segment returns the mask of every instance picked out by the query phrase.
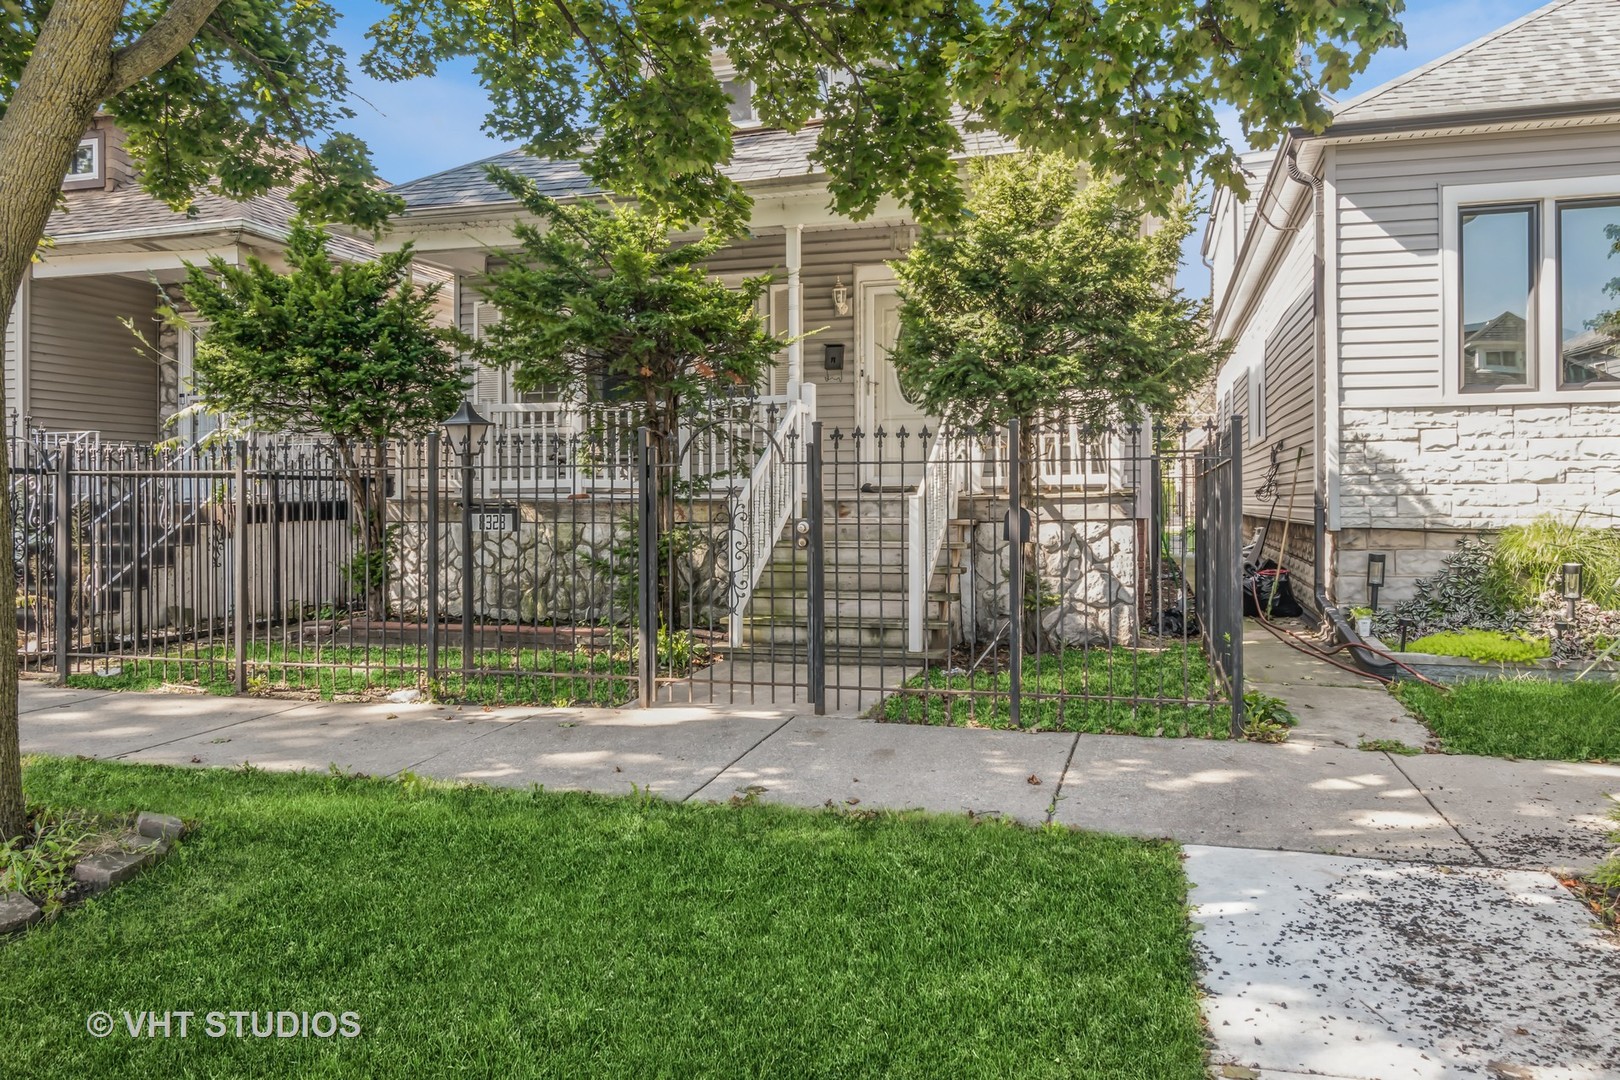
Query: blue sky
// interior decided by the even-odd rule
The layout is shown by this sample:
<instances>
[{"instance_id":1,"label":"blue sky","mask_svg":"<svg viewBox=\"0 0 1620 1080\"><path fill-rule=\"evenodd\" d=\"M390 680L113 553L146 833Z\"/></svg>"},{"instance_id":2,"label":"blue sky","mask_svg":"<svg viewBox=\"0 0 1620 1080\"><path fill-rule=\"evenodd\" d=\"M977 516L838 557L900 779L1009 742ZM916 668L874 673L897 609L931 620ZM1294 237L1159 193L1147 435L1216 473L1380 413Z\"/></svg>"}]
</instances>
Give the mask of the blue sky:
<instances>
[{"instance_id":1,"label":"blue sky","mask_svg":"<svg viewBox=\"0 0 1620 1080\"><path fill-rule=\"evenodd\" d=\"M400 84L375 83L354 70L355 118L348 126L369 144L381 175L395 182L405 181L494 154L507 147L479 130L488 100L467 65L460 64L429 79ZM1380 53L1344 97L1353 96L1446 53L1540 6L1543 0L1409 0L1403 20L1409 41L1406 50ZM382 6L372 0L339 0L344 17L340 38L355 59L363 49L365 30L382 14ZM1198 239L1189 238L1182 273L1182 286L1197 294L1207 290L1207 275L1198 258ZM1236 140L1242 136L1233 123L1229 135Z\"/></svg>"}]
</instances>

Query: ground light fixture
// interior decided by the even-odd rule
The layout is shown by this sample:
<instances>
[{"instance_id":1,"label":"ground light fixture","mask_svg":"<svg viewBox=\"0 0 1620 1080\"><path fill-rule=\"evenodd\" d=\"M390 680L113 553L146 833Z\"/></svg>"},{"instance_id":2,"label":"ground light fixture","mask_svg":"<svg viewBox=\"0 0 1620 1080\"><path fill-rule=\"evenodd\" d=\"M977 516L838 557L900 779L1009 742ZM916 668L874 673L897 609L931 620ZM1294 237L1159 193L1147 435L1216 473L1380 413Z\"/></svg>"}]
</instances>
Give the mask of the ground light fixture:
<instances>
[{"instance_id":1,"label":"ground light fixture","mask_svg":"<svg viewBox=\"0 0 1620 1080\"><path fill-rule=\"evenodd\" d=\"M1576 606L1582 595L1582 584L1583 568L1581 563L1569 562L1561 566L1562 598L1567 602L1568 617L1572 622L1576 616Z\"/></svg>"},{"instance_id":2,"label":"ground light fixture","mask_svg":"<svg viewBox=\"0 0 1620 1080\"><path fill-rule=\"evenodd\" d=\"M1370 607L1376 611L1379 607L1379 593L1385 583L1386 555L1382 553L1368 554L1367 569L1367 585L1370 598Z\"/></svg>"}]
</instances>

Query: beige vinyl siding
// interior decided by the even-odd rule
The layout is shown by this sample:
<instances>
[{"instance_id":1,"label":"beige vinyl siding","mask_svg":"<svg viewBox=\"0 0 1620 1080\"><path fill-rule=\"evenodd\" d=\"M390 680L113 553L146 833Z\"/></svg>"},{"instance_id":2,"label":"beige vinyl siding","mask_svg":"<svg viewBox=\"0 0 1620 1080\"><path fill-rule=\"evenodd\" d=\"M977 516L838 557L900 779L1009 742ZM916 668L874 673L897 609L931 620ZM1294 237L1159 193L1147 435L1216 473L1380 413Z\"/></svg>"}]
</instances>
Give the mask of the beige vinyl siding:
<instances>
[{"instance_id":1,"label":"beige vinyl siding","mask_svg":"<svg viewBox=\"0 0 1620 1080\"><path fill-rule=\"evenodd\" d=\"M31 284L30 321L29 400L27 412L36 427L56 431L96 430L107 440L151 441L159 438L159 367L154 353L139 349L139 343L119 319L129 319L154 341L158 333L154 317L158 297L155 286L132 279L112 277L37 280Z\"/></svg>"},{"instance_id":2,"label":"beige vinyl siding","mask_svg":"<svg viewBox=\"0 0 1620 1080\"><path fill-rule=\"evenodd\" d=\"M805 381L818 385L818 416L828 432L837 427L848 433L855 425L859 367L854 315L856 266L875 266L904 257L908 236L906 228L889 226L804 232L801 249L801 281L804 329L808 335L803 343ZM727 247L710 262L711 271L721 275L774 273L785 284L785 235L777 234L755 238ZM846 345L845 367L839 372L826 372L823 361L825 344ZM851 310L849 315L836 315L831 294L838 277L850 288Z\"/></svg>"},{"instance_id":3,"label":"beige vinyl siding","mask_svg":"<svg viewBox=\"0 0 1620 1080\"><path fill-rule=\"evenodd\" d=\"M1337 225L1338 338L1343 407L1409 405L1440 397L1442 382L1442 353L1441 190L1445 186L1548 181L1576 177L1620 174L1620 124L1547 131L1351 144L1334 149Z\"/></svg>"},{"instance_id":4,"label":"beige vinyl siding","mask_svg":"<svg viewBox=\"0 0 1620 1080\"><path fill-rule=\"evenodd\" d=\"M1304 524L1313 521L1316 456L1314 437L1314 392L1316 324L1313 293L1309 288L1281 318L1265 344L1263 364L1266 414L1265 454L1257 453L1245 470L1245 476L1255 480L1245 498L1254 504L1253 491L1269 467L1271 448L1276 448L1279 467L1275 480L1278 497L1273 514L1271 502L1248 507L1250 513L1260 513L1279 521L1287 518Z\"/></svg>"},{"instance_id":5,"label":"beige vinyl siding","mask_svg":"<svg viewBox=\"0 0 1620 1080\"><path fill-rule=\"evenodd\" d=\"M20 392L21 350L20 322L25 306L25 294L29 284L26 280L15 298L7 324L4 330L4 345L3 354L5 407L4 414L0 419L6 433L12 433L14 429L13 418L22 416ZM15 428L20 431L20 419Z\"/></svg>"}]
</instances>

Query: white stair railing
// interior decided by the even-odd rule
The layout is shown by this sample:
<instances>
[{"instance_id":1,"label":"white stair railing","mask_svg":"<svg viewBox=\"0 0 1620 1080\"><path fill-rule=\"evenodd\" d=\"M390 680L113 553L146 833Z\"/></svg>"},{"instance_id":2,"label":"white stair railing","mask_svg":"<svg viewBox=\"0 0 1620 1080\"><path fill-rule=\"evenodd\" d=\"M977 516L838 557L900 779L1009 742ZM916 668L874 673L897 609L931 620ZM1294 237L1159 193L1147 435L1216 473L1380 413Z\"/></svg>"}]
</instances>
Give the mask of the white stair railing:
<instances>
[{"instance_id":1,"label":"white stair railing","mask_svg":"<svg viewBox=\"0 0 1620 1080\"><path fill-rule=\"evenodd\" d=\"M812 410L802 400L787 401L770 440L747 480L736 490L730 501L731 528L727 540L727 551L731 561L731 607L729 625L730 644L735 648L743 645L743 617L791 514L802 500L803 455Z\"/></svg>"},{"instance_id":2,"label":"white stair railing","mask_svg":"<svg viewBox=\"0 0 1620 1080\"><path fill-rule=\"evenodd\" d=\"M908 651L922 653L926 643L926 617L928 588L943 545L949 522L956 517L959 497L968 480L965 448L961 439L941 429L930 449L917 490L908 496L907 566L908 570Z\"/></svg>"}]
</instances>

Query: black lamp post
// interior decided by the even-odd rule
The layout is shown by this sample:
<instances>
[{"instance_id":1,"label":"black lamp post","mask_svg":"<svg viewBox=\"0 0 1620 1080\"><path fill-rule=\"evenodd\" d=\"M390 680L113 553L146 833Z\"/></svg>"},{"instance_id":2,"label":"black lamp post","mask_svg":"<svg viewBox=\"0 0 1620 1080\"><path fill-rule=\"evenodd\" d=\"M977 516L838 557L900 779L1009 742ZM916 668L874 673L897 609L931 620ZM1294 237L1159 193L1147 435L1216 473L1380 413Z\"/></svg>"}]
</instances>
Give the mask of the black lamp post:
<instances>
[{"instance_id":1,"label":"black lamp post","mask_svg":"<svg viewBox=\"0 0 1620 1080\"><path fill-rule=\"evenodd\" d=\"M1367 583L1370 599L1370 606L1375 612L1379 609L1379 593L1384 584L1385 579L1386 557L1383 553L1368 554L1367 571Z\"/></svg>"},{"instance_id":2,"label":"black lamp post","mask_svg":"<svg viewBox=\"0 0 1620 1080\"><path fill-rule=\"evenodd\" d=\"M491 423L478 412L470 401L463 400L458 410L441 424L445 440L459 459L461 464L462 634L462 659L463 695L469 694L473 669L473 647L472 634L474 574L472 507L475 482L474 461L483 449Z\"/></svg>"},{"instance_id":3,"label":"black lamp post","mask_svg":"<svg viewBox=\"0 0 1620 1080\"><path fill-rule=\"evenodd\" d=\"M1569 621L1573 622L1576 616L1576 606L1582 595L1582 584L1583 568L1581 563L1563 563L1561 569L1562 597L1566 601Z\"/></svg>"}]
</instances>

